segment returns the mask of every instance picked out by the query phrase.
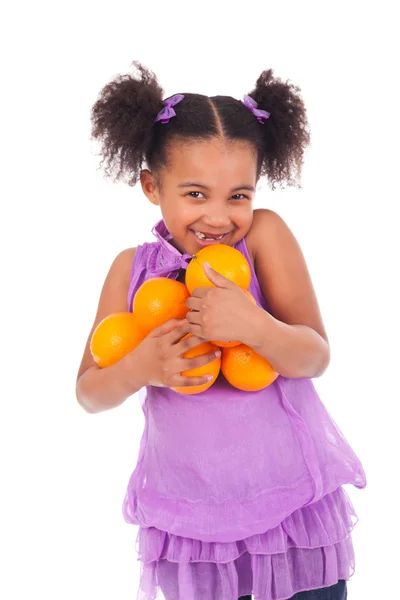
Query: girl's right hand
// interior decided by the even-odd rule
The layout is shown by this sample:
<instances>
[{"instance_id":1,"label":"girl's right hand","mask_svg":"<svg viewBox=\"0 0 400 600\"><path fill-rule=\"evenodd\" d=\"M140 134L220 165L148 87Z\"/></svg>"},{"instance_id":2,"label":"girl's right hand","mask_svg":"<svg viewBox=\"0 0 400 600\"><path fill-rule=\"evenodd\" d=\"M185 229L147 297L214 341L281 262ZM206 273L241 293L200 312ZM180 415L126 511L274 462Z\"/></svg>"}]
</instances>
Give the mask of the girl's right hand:
<instances>
[{"instance_id":1,"label":"girl's right hand","mask_svg":"<svg viewBox=\"0 0 400 600\"><path fill-rule=\"evenodd\" d=\"M130 354L135 363L139 362L145 384L160 387L175 387L201 385L209 381L209 376L184 376L181 372L206 365L220 356L220 351L214 351L191 358L183 358L184 353L205 341L205 340L194 335L181 340L189 332L190 324L186 319L182 320L173 319L152 331Z\"/></svg>"}]
</instances>

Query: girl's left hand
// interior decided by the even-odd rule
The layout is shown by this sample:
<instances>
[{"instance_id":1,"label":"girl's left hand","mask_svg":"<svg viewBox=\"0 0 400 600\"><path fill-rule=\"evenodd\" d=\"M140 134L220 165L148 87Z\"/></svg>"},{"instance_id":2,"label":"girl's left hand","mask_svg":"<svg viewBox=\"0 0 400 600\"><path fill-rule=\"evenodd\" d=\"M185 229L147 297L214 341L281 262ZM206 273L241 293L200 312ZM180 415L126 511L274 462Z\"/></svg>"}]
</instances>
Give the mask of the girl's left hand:
<instances>
[{"instance_id":1,"label":"girl's left hand","mask_svg":"<svg viewBox=\"0 0 400 600\"><path fill-rule=\"evenodd\" d=\"M208 278L216 287L200 287L193 290L192 296L186 301L187 307L192 310L185 315L187 320L191 324L190 333L207 340L232 341L240 341L244 343L248 336L253 317L259 309L243 291L240 287L217 272L205 262L204 271Z\"/></svg>"}]
</instances>

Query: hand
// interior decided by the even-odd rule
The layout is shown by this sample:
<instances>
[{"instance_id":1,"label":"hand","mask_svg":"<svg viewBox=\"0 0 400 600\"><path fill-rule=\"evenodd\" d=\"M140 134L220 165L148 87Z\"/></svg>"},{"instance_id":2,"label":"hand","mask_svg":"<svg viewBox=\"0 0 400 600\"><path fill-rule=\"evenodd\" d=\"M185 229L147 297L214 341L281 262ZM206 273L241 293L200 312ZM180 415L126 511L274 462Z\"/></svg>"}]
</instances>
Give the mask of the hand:
<instances>
[{"instance_id":1,"label":"hand","mask_svg":"<svg viewBox=\"0 0 400 600\"><path fill-rule=\"evenodd\" d=\"M231 341L236 340L244 343L248 336L249 326L251 329L252 318L259 309L244 292L241 288L211 268L209 264L204 262L204 270L209 280L213 283L215 287L200 287L193 290L192 296L185 302L191 310L186 317L190 324L190 333L207 340Z\"/></svg>"},{"instance_id":2,"label":"hand","mask_svg":"<svg viewBox=\"0 0 400 600\"><path fill-rule=\"evenodd\" d=\"M190 349L205 341L196 336L191 336L182 340L185 335L189 333L190 325L186 319L182 320L173 319L152 331L133 352L135 356L135 361L139 361L142 371L145 385L161 387L177 387L197 385L202 385L210 380L208 375L198 377L180 375L184 371L205 365L217 358L215 351L192 358L185 358L181 356Z\"/></svg>"}]
</instances>

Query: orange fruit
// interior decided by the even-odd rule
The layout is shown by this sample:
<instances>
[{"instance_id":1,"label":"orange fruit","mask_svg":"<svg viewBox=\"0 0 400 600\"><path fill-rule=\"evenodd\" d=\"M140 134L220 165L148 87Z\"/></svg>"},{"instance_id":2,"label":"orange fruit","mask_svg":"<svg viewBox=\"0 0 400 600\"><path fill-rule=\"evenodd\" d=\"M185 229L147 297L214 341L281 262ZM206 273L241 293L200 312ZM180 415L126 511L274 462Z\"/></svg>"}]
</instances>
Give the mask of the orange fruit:
<instances>
[{"instance_id":1,"label":"orange fruit","mask_svg":"<svg viewBox=\"0 0 400 600\"><path fill-rule=\"evenodd\" d=\"M184 284L175 280L163 277L148 279L141 285L134 296L132 308L134 313L138 318L141 326L145 331L149 332L171 319L184 319L189 310L186 305L186 301L189 297L188 290Z\"/></svg>"},{"instance_id":2,"label":"orange fruit","mask_svg":"<svg viewBox=\"0 0 400 600\"><path fill-rule=\"evenodd\" d=\"M145 334L140 327L136 316L129 312L118 312L110 315L103 319L97 326L92 335L90 343L90 351L95 362L102 368L107 367L117 362L134 349L144 338Z\"/></svg>"},{"instance_id":3,"label":"orange fruit","mask_svg":"<svg viewBox=\"0 0 400 600\"><path fill-rule=\"evenodd\" d=\"M268 361L257 353L252 348L242 343L241 345L234 347L222 349L222 354L221 369L224 376L231 385L243 391L258 391L268 386L276 380L279 375L272 367Z\"/></svg>"},{"instance_id":4,"label":"orange fruit","mask_svg":"<svg viewBox=\"0 0 400 600\"><path fill-rule=\"evenodd\" d=\"M239 341L227 341L229 342L221 341L213 341L211 342L221 347L225 348L230 347L234 347L239 345L242 343ZM248 290L243 290L248 297L252 300L255 305L256 301L252 295Z\"/></svg>"},{"instance_id":5,"label":"orange fruit","mask_svg":"<svg viewBox=\"0 0 400 600\"><path fill-rule=\"evenodd\" d=\"M245 290L250 286L251 274L250 265L242 253L238 250L230 246L223 244L212 244L212 245L204 247L194 256L188 265L186 272L185 281L187 288L191 294L196 287L215 287L206 276L203 267L204 262L208 262L213 269Z\"/></svg>"},{"instance_id":6,"label":"orange fruit","mask_svg":"<svg viewBox=\"0 0 400 600\"><path fill-rule=\"evenodd\" d=\"M198 394L210 388L217 378L219 374L221 365L221 358L217 358L201 367L187 370L181 374L185 376L203 376L209 374L213 376L213 379L201 385L195 386L184 386L171 388L182 394ZM214 351L219 349L211 342L204 342L182 354L184 358L191 358ZM185 339L193 334L187 334L181 339Z\"/></svg>"}]
</instances>

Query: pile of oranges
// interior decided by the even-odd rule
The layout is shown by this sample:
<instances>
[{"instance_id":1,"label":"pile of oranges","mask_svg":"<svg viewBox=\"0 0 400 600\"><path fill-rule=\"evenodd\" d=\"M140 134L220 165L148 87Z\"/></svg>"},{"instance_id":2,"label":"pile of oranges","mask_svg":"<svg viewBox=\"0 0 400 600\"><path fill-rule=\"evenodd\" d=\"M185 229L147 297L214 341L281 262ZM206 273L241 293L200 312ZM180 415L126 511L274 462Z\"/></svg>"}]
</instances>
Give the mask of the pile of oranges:
<instances>
[{"instance_id":1,"label":"pile of oranges","mask_svg":"<svg viewBox=\"0 0 400 600\"><path fill-rule=\"evenodd\" d=\"M184 319L189 309L186 305L186 301L195 288L213 286L206 276L203 267L204 262L208 262L213 269L242 288L254 303L254 299L247 289L250 284L251 274L250 267L245 257L237 249L221 244L215 244L201 249L191 260L186 271L185 284L168 278L161 277L150 279L143 283L134 296L132 307L133 312L122 312L111 314L100 322L92 335L90 349L95 362L103 368L115 363L131 351L154 329L171 319ZM256 391L267 387L279 376L266 359L239 341L205 341L183 355L186 359L221 348L222 356L202 367L186 371L184 375L193 376L212 375L211 381L200 386L189 386L173 389L184 394L195 394L203 392L213 384L221 371L226 379L232 386L245 391Z\"/></svg>"}]
</instances>

